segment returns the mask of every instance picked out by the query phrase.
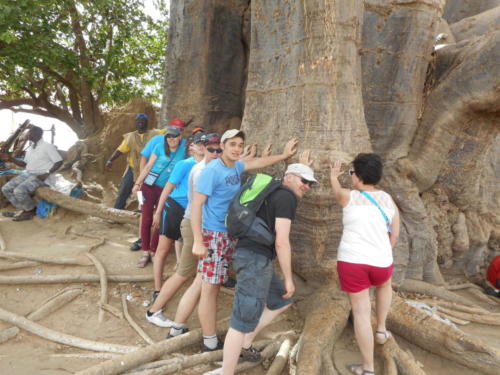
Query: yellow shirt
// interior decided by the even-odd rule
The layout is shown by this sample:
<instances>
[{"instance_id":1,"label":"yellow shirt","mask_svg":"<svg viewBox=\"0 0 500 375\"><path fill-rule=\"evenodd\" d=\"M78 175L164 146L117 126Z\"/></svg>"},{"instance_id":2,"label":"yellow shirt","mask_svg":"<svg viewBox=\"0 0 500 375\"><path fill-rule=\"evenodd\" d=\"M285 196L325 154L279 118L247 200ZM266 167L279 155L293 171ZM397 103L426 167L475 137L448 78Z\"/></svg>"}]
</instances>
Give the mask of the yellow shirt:
<instances>
[{"instance_id":1,"label":"yellow shirt","mask_svg":"<svg viewBox=\"0 0 500 375\"><path fill-rule=\"evenodd\" d=\"M127 157L127 163L131 168L135 167L134 163L134 159L138 156L131 153L131 148L129 142L129 138L125 136L122 142L118 147L117 150L124 154L128 154ZM150 131L142 134L138 133L136 134L140 136L141 142L144 142L144 138L147 134L148 138L150 138L155 135L161 134L165 134L165 129L154 129ZM138 150L139 153L142 150Z\"/></svg>"}]
</instances>

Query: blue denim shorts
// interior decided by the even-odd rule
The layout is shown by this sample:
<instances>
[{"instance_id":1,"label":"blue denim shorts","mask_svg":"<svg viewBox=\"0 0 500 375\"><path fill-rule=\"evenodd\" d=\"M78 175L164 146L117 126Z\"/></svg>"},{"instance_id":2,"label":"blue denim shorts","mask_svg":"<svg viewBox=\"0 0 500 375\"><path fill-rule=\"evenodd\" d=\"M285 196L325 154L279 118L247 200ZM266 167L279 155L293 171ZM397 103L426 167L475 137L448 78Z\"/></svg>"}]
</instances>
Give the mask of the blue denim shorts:
<instances>
[{"instance_id":1,"label":"blue denim shorts","mask_svg":"<svg viewBox=\"0 0 500 375\"><path fill-rule=\"evenodd\" d=\"M286 292L283 282L276 274L272 261L265 256L244 248L236 248L233 260L233 267L236 273L236 285L230 327L240 332L247 333L254 331L263 312L264 306L271 310L277 310L293 302L292 298L286 299L282 297Z\"/></svg>"}]
</instances>

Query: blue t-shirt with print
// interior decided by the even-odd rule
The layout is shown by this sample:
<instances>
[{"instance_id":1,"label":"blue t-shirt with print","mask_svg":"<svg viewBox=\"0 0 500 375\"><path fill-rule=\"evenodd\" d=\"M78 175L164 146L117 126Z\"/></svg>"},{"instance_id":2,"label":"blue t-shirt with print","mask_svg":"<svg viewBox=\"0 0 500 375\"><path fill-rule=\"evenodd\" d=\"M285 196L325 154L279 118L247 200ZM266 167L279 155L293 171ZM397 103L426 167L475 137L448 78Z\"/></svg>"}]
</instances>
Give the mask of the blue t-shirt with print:
<instances>
[{"instance_id":1,"label":"blue t-shirt with print","mask_svg":"<svg viewBox=\"0 0 500 375\"><path fill-rule=\"evenodd\" d=\"M159 134L150 139L141 152L141 155L149 159L149 158L153 152L153 151L158 144L164 144L165 140L165 135L163 134ZM182 148L181 147L185 149L186 144L186 140L182 139L179 144L179 148Z\"/></svg>"},{"instance_id":2,"label":"blue t-shirt with print","mask_svg":"<svg viewBox=\"0 0 500 375\"><path fill-rule=\"evenodd\" d=\"M208 197L202 209L202 227L208 230L222 232L228 232L225 223L225 217L231 201L240 188L240 177L244 170L245 166L242 161L236 161L233 168L229 168L223 163L221 159L216 159L203 168L196 183L195 191L203 194Z\"/></svg>"},{"instance_id":3,"label":"blue t-shirt with print","mask_svg":"<svg viewBox=\"0 0 500 375\"><path fill-rule=\"evenodd\" d=\"M167 181L177 162L182 161L185 157L185 147L178 147L176 151L170 153L170 156L167 156L165 152L165 147L163 143L158 143L153 150L153 154L157 155L157 158L151 169L151 171L159 174L154 184L155 185L160 187L164 187Z\"/></svg>"},{"instance_id":4,"label":"blue t-shirt with print","mask_svg":"<svg viewBox=\"0 0 500 375\"><path fill-rule=\"evenodd\" d=\"M188 185L189 175L191 170L197 162L193 157L178 162L169 177L168 182L176 185L176 188L170 193L169 197L174 200L178 203L185 209L187 206L188 200L187 196L188 192Z\"/></svg>"}]
</instances>

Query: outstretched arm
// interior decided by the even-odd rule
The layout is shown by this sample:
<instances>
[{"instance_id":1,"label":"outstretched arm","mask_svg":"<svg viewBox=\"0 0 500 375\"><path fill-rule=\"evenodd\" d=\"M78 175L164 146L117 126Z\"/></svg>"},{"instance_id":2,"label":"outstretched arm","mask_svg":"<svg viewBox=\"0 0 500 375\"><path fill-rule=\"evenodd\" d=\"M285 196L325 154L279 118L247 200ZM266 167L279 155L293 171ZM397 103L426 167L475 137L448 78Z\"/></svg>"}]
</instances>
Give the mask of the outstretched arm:
<instances>
[{"instance_id":1,"label":"outstretched arm","mask_svg":"<svg viewBox=\"0 0 500 375\"><path fill-rule=\"evenodd\" d=\"M337 178L342 174L341 169L342 163L339 159L331 165L330 178L331 183L334 194L334 198L335 198L338 204L344 207L348 204L350 195L350 190L341 187L340 183Z\"/></svg>"},{"instance_id":2,"label":"outstretched arm","mask_svg":"<svg viewBox=\"0 0 500 375\"><path fill-rule=\"evenodd\" d=\"M292 156L296 153L298 140L295 138L293 138L287 142L285 146L282 154L263 157L257 158L251 160L245 161L245 171L264 168L266 167L287 159Z\"/></svg>"}]
</instances>

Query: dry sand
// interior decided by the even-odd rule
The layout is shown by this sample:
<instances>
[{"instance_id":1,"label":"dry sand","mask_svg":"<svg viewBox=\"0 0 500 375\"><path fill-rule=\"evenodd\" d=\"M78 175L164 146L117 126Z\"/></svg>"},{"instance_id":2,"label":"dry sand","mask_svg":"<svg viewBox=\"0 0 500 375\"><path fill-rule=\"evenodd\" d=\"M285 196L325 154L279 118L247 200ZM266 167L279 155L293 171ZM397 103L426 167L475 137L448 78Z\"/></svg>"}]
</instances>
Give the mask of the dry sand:
<instances>
[{"instance_id":1,"label":"dry sand","mask_svg":"<svg viewBox=\"0 0 500 375\"><path fill-rule=\"evenodd\" d=\"M64 233L70 224L76 232L107 238L107 243L92 252L103 264L108 274L135 275L148 275L152 273L151 265L143 269L136 268L135 263L140 254L129 250L130 243L137 238L137 230L129 226L110 224L94 218L87 218L60 210L57 214L47 219L36 218L32 221L16 223L6 218L0 217L0 231L6 242L8 251L50 257L74 257L88 249L97 240ZM98 322L98 306L100 288L98 283L74 284L84 289L84 293L56 312L41 320L40 324L58 331L93 340L126 345L147 345L124 320L105 312L103 323ZM58 355L91 352L48 341L22 330L16 337L0 345L0 374L26 374L55 375L73 373L103 361L93 358L63 357ZM152 294L152 282L139 283L110 283L108 292L110 304L121 310L120 294L126 294L130 300L128 304L130 313L136 321L154 341L160 341L166 336L167 329L154 326L144 320L145 305ZM34 284L30 285L0 285L0 307L17 314L25 315L37 308L43 301L70 284ZM451 374L458 375L475 374L475 372L431 354L397 337L398 341L403 348L411 350L415 357L422 363L427 374ZM0 276L15 275L24 276L70 274L98 274L94 266L78 266L41 264L37 266L0 272ZM348 374L345 364L361 361L350 325L344 332L334 350L335 364L341 374ZM463 328L467 333L476 334L500 349L500 327L471 324ZM292 329L299 330L302 323L295 307L286 313L286 319L272 326L264 335ZM229 316L233 297L221 292L219 318ZM169 317L173 316L184 287L167 307L165 314ZM199 374L216 366L209 364L185 372L185 374ZM172 273L175 256L172 251L167 260L166 273ZM195 313L188 324L191 329L200 327ZM197 353L198 346L186 348L185 354ZM265 373L264 367L260 367L248 373L255 374ZM8 328L7 324L0 322L0 329ZM11 263L0 258L0 265Z\"/></svg>"}]
</instances>

